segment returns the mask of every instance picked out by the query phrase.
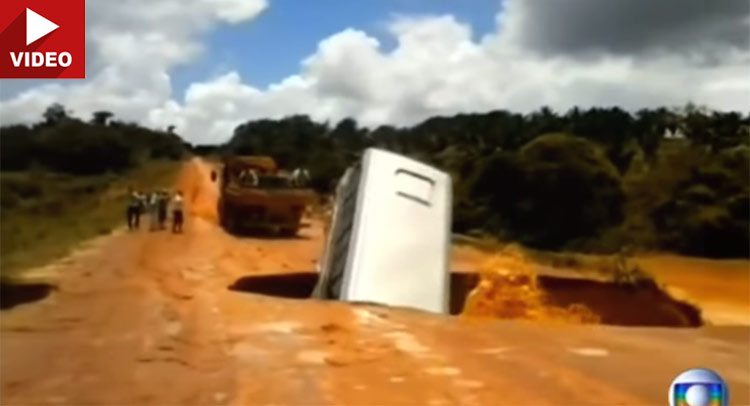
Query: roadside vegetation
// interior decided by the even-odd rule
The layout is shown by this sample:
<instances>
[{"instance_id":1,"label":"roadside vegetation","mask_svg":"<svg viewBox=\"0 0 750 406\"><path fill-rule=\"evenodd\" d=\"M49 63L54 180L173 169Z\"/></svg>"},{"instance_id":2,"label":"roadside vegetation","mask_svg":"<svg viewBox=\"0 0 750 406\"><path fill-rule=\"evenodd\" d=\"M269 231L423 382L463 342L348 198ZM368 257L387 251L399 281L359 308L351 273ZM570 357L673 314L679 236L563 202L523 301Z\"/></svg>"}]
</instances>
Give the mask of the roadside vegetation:
<instances>
[{"instance_id":1,"label":"roadside vegetation","mask_svg":"<svg viewBox=\"0 0 750 406\"><path fill-rule=\"evenodd\" d=\"M171 187L186 149L179 137L169 132L155 131L138 126L109 120L113 114L99 111L89 123L70 118L62 106L53 105L46 112L44 121L32 126L18 125L0 128L0 243L3 249L0 258L0 270L5 280L20 270L44 264L67 253L80 242L110 232L124 221L124 208L129 185L146 190L157 187Z\"/></svg>"},{"instance_id":2,"label":"roadside vegetation","mask_svg":"<svg viewBox=\"0 0 750 406\"><path fill-rule=\"evenodd\" d=\"M568 252L611 255L657 251L718 258L750 258L750 117L747 113L717 112L690 105L683 108L642 110L632 114L618 108L573 109L561 115L547 108L525 115L503 111L432 118L411 127L381 126L370 130L347 118L335 124L316 122L306 116L249 121L238 126L225 145L192 147L192 152L216 157L227 154L272 155L282 167L307 167L312 175L312 186L323 195L330 193L346 167L357 160L365 148L374 146L410 156L448 171L454 178L453 231L472 236L486 236L503 243L519 243L535 252ZM64 254L76 241L109 231L121 220L121 204L128 183L145 188L169 184L170 177L191 146L183 142L171 127L161 132L116 120L111 112L97 111L88 122L73 118L61 105L51 105L37 124L0 127L0 192L2 224L2 270L4 274ZM632 279L637 271L619 270L623 280Z\"/></svg>"},{"instance_id":3,"label":"roadside vegetation","mask_svg":"<svg viewBox=\"0 0 750 406\"><path fill-rule=\"evenodd\" d=\"M573 109L561 115L547 108L525 115L503 111L432 118L411 127L380 126L371 130L348 118L334 125L316 122L304 115L275 120L250 121L237 127L230 141L220 148L219 153L272 155L285 167L305 166L311 171L313 187L324 193L330 192L344 169L358 158L364 148L374 146L405 154L451 172L454 182L454 232L472 235L488 235L505 242L516 242L537 250L613 254L620 252L666 251L696 256L749 258L750 254L750 117L747 113L717 112L691 105L680 108L643 109L633 114L618 108Z\"/></svg>"}]
</instances>

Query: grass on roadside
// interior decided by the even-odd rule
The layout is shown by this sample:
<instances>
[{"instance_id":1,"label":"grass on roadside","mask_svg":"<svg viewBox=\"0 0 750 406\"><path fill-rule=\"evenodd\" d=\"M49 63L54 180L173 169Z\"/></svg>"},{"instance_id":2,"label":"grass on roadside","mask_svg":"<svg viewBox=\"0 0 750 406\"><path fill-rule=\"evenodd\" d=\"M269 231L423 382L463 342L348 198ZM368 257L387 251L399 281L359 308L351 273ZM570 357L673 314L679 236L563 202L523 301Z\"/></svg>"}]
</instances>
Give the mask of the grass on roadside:
<instances>
[{"instance_id":1,"label":"grass on roadside","mask_svg":"<svg viewBox=\"0 0 750 406\"><path fill-rule=\"evenodd\" d=\"M5 279L23 270L39 266L64 256L80 242L110 232L124 221L128 185L145 190L158 187L172 187L181 161L152 161L121 175L111 174L92 176L75 176L36 170L21 172L0 172L0 237L0 274Z\"/></svg>"}]
</instances>

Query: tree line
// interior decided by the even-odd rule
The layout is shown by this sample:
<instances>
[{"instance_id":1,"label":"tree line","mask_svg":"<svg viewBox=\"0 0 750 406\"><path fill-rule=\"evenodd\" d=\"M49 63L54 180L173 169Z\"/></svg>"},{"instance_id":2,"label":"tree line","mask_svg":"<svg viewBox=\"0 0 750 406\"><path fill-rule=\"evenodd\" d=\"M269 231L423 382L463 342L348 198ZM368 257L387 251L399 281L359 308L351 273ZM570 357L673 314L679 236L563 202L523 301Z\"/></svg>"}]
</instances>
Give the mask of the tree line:
<instances>
[{"instance_id":1,"label":"tree line","mask_svg":"<svg viewBox=\"0 0 750 406\"><path fill-rule=\"evenodd\" d=\"M88 122L75 118L61 104L53 104L46 109L40 122L32 125L20 124L0 127L0 171L22 171L34 168L77 175L93 175L111 172L118 173L128 170L149 159L180 159L188 151L188 147L171 127L164 131L153 130L136 124L116 120L113 113L106 111L96 111Z\"/></svg>"},{"instance_id":2,"label":"tree line","mask_svg":"<svg viewBox=\"0 0 750 406\"><path fill-rule=\"evenodd\" d=\"M528 115L504 111L430 118L412 127L382 126L368 130L349 118L334 124L315 122L305 115L250 121L238 126L230 140L219 148L225 154L259 154L273 156L284 167L307 166L315 189L328 194L345 168L355 162L366 147L377 147L400 153L444 169L452 175L454 183L453 227L455 232L487 234L541 249L611 253L623 250L663 250L708 257L750 257L750 201L748 191L750 168L750 115L733 112L718 112L692 105L677 109L644 109L632 114L620 108L573 109L561 115L546 107Z\"/></svg>"},{"instance_id":3,"label":"tree line","mask_svg":"<svg viewBox=\"0 0 750 406\"><path fill-rule=\"evenodd\" d=\"M77 175L123 172L151 158L180 159L186 152L273 156L282 167L307 167L315 190L329 194L346 167L357 161L366 147L377 147L403 154L443 169L452 175L454 184L453 228L456 232L488 235L542 249L609 253L624 250L662 250L709 257L750 257L750 113L712 111L692 105L677 109L645 109L632 113L619 108L572 109L562 115L546 107L527 115L502 110L429 119L410 127L382 126L367 129L350 118L333 124L317 122L304 115L249 121L238 126L225 145L192 147L176 136L174 126L160 131L116 120L109 111L96 111L88 122L71 117L62 105L50 105L38 124L0 127L0 170L20 171L38 168Z\"/></svg>"}]
</instances>

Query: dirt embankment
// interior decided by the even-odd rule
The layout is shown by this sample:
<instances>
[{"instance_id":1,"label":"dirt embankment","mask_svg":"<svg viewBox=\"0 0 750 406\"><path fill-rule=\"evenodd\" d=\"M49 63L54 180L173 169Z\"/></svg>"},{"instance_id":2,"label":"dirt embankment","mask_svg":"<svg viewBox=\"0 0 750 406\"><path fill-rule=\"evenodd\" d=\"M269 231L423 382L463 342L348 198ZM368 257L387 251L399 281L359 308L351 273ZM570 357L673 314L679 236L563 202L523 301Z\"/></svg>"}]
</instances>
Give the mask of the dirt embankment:
<instances>
[{"instance_id":1,"label":"dirt embankment","mask_svg":"<svg viewBox=\"0 0 750 406\"><path fill-rule=\"evenodd\" d=\"M693 303L701 308L704 319L714 325L750 325L750 263L746 260L718 260L682 257L670 255L647 256L637 259L638 264L657 280L664 285L667 292L673 297Z\"/></svg>"},{"instance_id":2,"label":"dirt embankment","mask_svg":"<svg viewBox=\"0 0 750 406\"><path fill-rule=\"evenodd\" d=\"M429 405L574 404L662 404L669 381L680 371L695 366L711 366L730 383L737 404L750 404L750 369L745 361L750 355L750 332L745 328L647 329L549 323L524 323L438 316L405 310L306 300L291 300L239 292L230 288L247 276L286 273L309 273L313 269L322 244L322 226L315 221L295 239L236 238L227 234L215 224L216 189L209 176L210 168L199 160L186 164L177 186L185 192L190 213L184 235L163 232L119 232L89 245L85 250L55 265L61 277L58 291L39 302L24 304L2 313L0 351L0 400L7 405L112 404L186 404L219 405L273 404Z\"/></svg>"}]
</instances>

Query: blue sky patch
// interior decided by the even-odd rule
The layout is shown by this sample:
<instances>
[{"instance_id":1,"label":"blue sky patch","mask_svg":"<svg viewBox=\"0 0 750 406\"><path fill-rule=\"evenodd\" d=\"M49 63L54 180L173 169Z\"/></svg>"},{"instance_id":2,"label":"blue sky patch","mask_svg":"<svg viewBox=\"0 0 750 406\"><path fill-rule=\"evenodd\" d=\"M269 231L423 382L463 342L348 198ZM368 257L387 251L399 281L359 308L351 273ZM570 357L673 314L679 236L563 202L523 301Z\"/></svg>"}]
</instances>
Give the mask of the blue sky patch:
<instances>
[{"instance_id":1,"label":"blue sky patch","mask_svg":"<svg viewBox=\"0 0 750 406\"><path fill-rule=\"evenodd\" d=\"M190 65L176 67L171 74L176 99L183 99L186 88L193 82L202 81L235 70L239 72L245 82L262 89L299 71L302 60L316 51L318 43L323 39L349 28L361 30L378 39L385 51L395 47L395 40L386 30L386 25L394 15L440 15L451 14L460 21L471 24L475 40L494 30L496 15L499 9L499 2L488 0L368 0L357 1L325 0L272 0L268 9L254 21L234 26L221 26L208 37L205 44L205 51L201 58Z\"/></svg>"}]
</instances>

